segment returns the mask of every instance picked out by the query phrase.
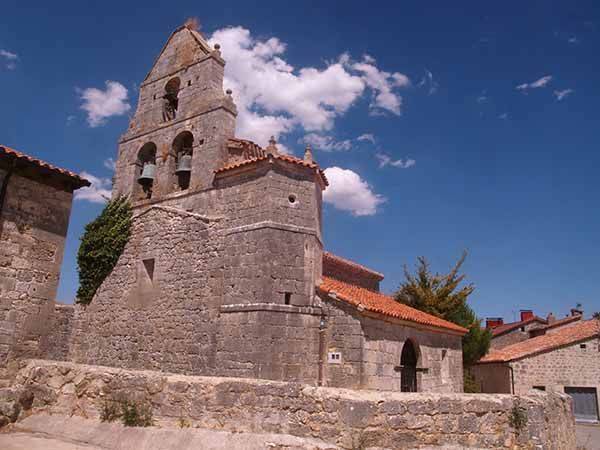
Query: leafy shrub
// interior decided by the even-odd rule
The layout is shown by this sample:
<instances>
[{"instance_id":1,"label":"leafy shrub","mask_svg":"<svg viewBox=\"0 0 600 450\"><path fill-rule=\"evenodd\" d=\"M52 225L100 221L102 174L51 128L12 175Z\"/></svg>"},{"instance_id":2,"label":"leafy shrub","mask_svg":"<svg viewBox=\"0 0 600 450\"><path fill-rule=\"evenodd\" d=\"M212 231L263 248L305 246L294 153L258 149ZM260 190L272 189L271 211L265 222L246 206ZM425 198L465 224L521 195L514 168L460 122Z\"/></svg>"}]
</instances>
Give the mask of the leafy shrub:
<instances>
[{"instance_id":1,"label":"leafy shrub","mask_svg":"<svg viewBox=\"0 0 600 450\"><path fill-rule=\"evenodd\" d=\"M105 400L102 406L100 418L101 422L113 422L120 418L121 415L119 406L117 402L109 400Z\"/></svg>"},{"instance_id":2,"label":"leafy shrub","mask_svg":"<svg viewBox=\"0 0 600 450\"><path fill-rule=\"evenodd\" d=\"M130 427L145 427L152 426L154 422L152 409L150 405L146 403L137 404L136 402L126 400L121 403L121 413L120 418L123 425Z\"/></svg>"},{"instance_id":3,"label":"leafy shrub","mask_svg":"<svg viewBox=\"0 0 600 450\"><path fill-rule=\"evenodd\" d=\"M526 410L517 402L515 402L510 412L509 417L509 423L512 428L519 432L527 425L528 419Z\"/></svg>"},{"instance_id":4,"label":"leafy shrub","mask_svg":"<svg viewBox=\"0 0 600 450\"><path fill-rule=\"evenodd\" d=\"M99 287L115 266L125 247L131 234L132 212L128 199L124 197L119 197L113 200L109 201L99 216L85 227L77 257L80 285L78 289L76 302L80 304L89 304Z\"/></svg>"}]
</instances>

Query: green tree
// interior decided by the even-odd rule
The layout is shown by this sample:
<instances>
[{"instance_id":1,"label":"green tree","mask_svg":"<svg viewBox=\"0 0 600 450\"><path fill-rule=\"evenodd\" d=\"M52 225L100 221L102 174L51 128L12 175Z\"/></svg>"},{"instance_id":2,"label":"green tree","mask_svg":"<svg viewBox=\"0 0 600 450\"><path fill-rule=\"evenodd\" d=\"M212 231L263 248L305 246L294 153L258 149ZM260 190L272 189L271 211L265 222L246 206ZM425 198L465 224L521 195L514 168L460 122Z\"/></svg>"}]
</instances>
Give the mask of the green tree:
<instances>
[{"instance_id":1,"label":"green tree","mask_svg":"<svg viewBox=\"0 0 600 450\"><path fill-rule=\"evenodd\" d=\"M461 285L467 275L459 273L468 253L464 253L448 274L431 273L428 261L423 257L419 257L415 275L411 274L408 268L404 267L405 280L400 286L395 295L396 300L412 307L457 324L467 329L468 333L463 338L463 363L468 374L468 368L486 354L489 349L491 338L490 331L481 327L481 322L467 302L475 288L473 284Z\"/></svg>"},{"instance_id":2,"label":"green tree","mask_svg":"<svg viewBox=\"0 0 600 450\"><path fill-rule=\"evenodd\" d=\"M128 199L124 197L119 197L108 202L99 216L85 227L85 231L82 237L77 257L80 285L78 289L76 302L80 304L89 304L98 289L104 280L111 272L123 251L131 233L132 211Z\"/></svg>"}]
</instances>

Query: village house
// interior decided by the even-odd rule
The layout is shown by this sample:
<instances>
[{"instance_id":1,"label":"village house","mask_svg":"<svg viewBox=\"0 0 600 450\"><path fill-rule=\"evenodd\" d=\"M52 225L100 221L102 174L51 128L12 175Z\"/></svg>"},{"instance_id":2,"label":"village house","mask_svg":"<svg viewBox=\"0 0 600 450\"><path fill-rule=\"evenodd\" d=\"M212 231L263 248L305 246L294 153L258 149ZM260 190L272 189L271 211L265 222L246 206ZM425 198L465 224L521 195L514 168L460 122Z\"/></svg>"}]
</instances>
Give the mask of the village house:
<instances>
[{"instance_id":1,"label":"village house","mask_svg":"<svg viewBox=\"0 0 600 450\"><path fill-rule=\"evenodd\" d=\"M74 190L89 185L87 181L75 174L0 144L0 368L12 356L40 357L53 352L54 308L61 309L60 305L54 306Z\"/></svg>"},{"instance_id":2,"label":"village house","mask_svg":"<svg viewBox=\"0 0 600 450\"><path fill-rule=\"evenodd\" d=\"M37 356L88 364L198 375L225 376L268 379L347 388L403 391L458 392L463 391L462 342L464 328L401 304L378 290L383 274L322 250L322 194L329 182L307 147L303 159L281 153L274 138L266 148L234 136L237 111L231 91L223 88L224 64L218 43L212 47L196 29L184 25L172 33L140 87L137 109L119 143L112 196L128 196L134 211L131 238L114 269L87 307L59 306L53 309L55 327L37 330L38 340L51 339L52 349L40 344ZM72 173L48 168L63 182L62 190L33 190L24 180L23 190L35 205L45 203L50 218L60 214L56 245L48 252L52 259L52 285L44 293L44 303L52 307L72 190L87 183ZM4 304L6 314L15 314L33 304L29 291L14 295ZM31 254L24 254L8 264L9 272L32 263ZM45 199L49 195L60 196L58 205Z\"/></svg>"},{"instance_id":3,"label":"village house","mask_svg":"<svg viewBox=\"0 0 600 450\"><path fill-rule=\"evenodd\" d=\"M565 326L553 327L549 324L544 328L536 328L534 337L498 348L494 348L471 369L473 374L483 393L505 393L524 394L533 389L562 392L572 395L574 403L574 411L576 420L594 422L598 422L598 391L600 387L600 320L582 320L579 315L579 320L570 320Z\"/></svg>"},{"instance_id":4,"label":"village house","mask_svg":"<svg viewBox=\"0 0 600 450\"><path fill-rule=\"evenodd\" d=\"M491 349L500 348L525 340L547 332L550 333L554 332L565 326L573 325L582 319L583 313L580 309L575 308L571 310L571 315L559 320L551 313L544 319L534 314L532 310L520 310L520 320L515 322L505 323L502 318L491 317L486 319L486 328L492 332Z\"/></svg>"}]
</instances>

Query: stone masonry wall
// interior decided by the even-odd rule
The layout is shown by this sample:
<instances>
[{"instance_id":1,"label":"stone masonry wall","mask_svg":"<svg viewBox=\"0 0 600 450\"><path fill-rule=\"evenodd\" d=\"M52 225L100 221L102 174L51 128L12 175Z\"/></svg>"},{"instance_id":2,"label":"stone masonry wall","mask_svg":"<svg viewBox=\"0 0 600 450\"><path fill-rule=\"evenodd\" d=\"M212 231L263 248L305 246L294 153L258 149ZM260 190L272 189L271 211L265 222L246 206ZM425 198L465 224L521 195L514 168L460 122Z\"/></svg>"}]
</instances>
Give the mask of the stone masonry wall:
<instances>
[{"instance_id":1,"label":"stone masonry wall","mask_svg":"<svg viewBox=\"0 0 600 450\"><path fill-rule=\"evenodd\" d=\"M215 330L222 291L222 271L220 267L220 241L214 232L217 221L183 211L166 208L153 208L134 219L132 236L115 268L102 285L89 306L77 314L70 356L75 361L130 368L149 368L174 372L205 373L215 369Z\"/></svg>"},{"instance_id":2,"label":"stone masonry wall","mask_svg":"<svg viewBox=\"0 0 600 450\"><path fill-rule=\"evenodd\" d=\"M599 356L600 350L597 337L586 341L518 360L504 365L513 367L515 393L520 394L526 393L535 387L544 387L549 391L564 392L564 387L594 387L600 394L600 360ZM477 380L483 380L485 392L506 392L506 387L510 382L510 370L503 370L504 377L497 376L490 378L491 373L498 372L493 364L481 364L475 367ZM581 344L585 344L585 348L580 348Z\"/></svg>"},{"instance_id":3,"label":"stone masonry wall","mask_svg":"<svg viewBox=\"0 0 600 450\"><path fill-rule=\"evenodd\" d=\"M54 305L54 310L50 320L50 333L42 338L42 352L46 358L53 360L66 361L68 358L69 350L73 328L73 320L75 312L75 305L70 305L58 303Z\"/></svg>"},{"instance_id":4,"label":"stone masonry wall","mask_svg":"<svg viewBox=\"0 0 600 450\"><path fill-rule=\"evenodd\" d=\"M425 392L463 392L462 361L462 348L461 337L417 328L408 324L401 324L366 316L359 313L356 309L341 302L326 301L326 312L328 319L328 324L325 334L327 352L341 352L341 363L327 363L324 369L324 378L326 386L400 391L400 372L395 369L400 366L402 349L405 342L410 339L418 353L418 367L427 371L417 373L417 390Z\"/></svg>"},{"instance_id":5,"label":"stone masonry wall","mask_svg":"<svg viewBox=\"0 0 600 450\"><path fill-rule=\"evenodd\" d=\"M217 337L217 362L219 373L225 376L231 376L300 382L314 385L318 383L319 359L319 337L320 309L276 304L227 305L221 309Z\"/></svg>"},{"instance_id":6,"label":"stone masonry wall","mask_svg":"<svg viewBox=\"0 0 600 450\"><path fill-rule=\"evenodd\" d=\"M13 390L22 392L24 398L33 396L33 411L45 410L51 413L98 418L102 407L107 401L124 399L151 402L155 417L162 426L175 428L180 419L189 420L193 426L239 432L278 433L315 438L343 448L353 448L359 440L374 448L417 448L447 445L490 449L513 448L533 448L559 450L575 449L575 433L570 398L559 393L532 393L526 396L470 394L430 394L384 393L313 387L300 384L256 380L181 376L147 371L131 371L66 363L32 360L18 372ZM522 408L528 423L518 432L510 426L510 417L514 408Z\"/></svg>"},{"instance_id":7,"label":"stone masonry wall","mask_svg":"<svg viewBox=\"0 0 600 450\"><path fill-rule=\"evenodd\" d=\"M515 379L515 393L519 394L527 392L535 386L543 386L549 391L564 392L564 387L582 387L595 388L597 393L596 400L600 394L600 351L598 337L583 342L531 357L512 362ZM597 403L597 411L600 411L600 403ZM582 343L586 348L581 348Z\"/></svg>"},{"instance_id":8,"label":"stone masonry wall","mask_svg":"<svg viewBox=\"0 0 600 450\"><path fill-rule=\"evenodd\" d=\"M51 178L46 178L43 182L14 173L9 182L0 224L0 366L4 364L9 356L19 356L40 357L41 338L49 333L49 319L53 312L55 296L58 284L73 194L60 185L53 186Z\"/></svg>"}]
</instances>

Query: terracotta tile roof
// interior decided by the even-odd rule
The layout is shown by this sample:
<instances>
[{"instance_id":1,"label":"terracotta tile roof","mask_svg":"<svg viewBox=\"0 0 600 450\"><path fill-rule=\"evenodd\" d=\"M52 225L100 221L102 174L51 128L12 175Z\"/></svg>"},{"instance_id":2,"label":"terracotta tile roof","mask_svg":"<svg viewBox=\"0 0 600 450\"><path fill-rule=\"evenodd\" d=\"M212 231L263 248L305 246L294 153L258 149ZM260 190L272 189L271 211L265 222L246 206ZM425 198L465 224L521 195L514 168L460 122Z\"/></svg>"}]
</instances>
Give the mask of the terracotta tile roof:
<instances>
[{"instance_id":1,"label":"terracotta tile roof","mask_svg":"<svg viewBox=\"0 0 600 450\"><path fill-rule=\"evenodd\" d=\"M362 274L365 274L370 277L375 278L380 281L384 279L384 275L380 273L362 265L350 260L341 257L333 254L329 252L323 252L323 263L338 266L341 270L354 272L358 272Z\"/></svg>"},{"instance_id":2,"label":"terracotta tile roof","mask_svg":"<svg viewBox=\"0 0 600 450\"><path fill-rule=\"evenodd\" d=\"M537 316L533 317L523 321L514 322L501 325L493 328L492 331L492 337L496 337L523 326L528 325L534 322L540 323L544 325L548 323L546 320Z\"/></svg>"},{"instance_id":3,"label":"terracotta tile roof","mask_svg":"<svg viewBox=\"0 0 600 450\"><path fill-rule=\"evenodd\" d=\"M265 156L266 152L258 145L251 141L237 138L230 138L227 143L228 148L232 148L239 149L243 150L243 155L245 159L249 159L258 157Z\"/></svg>"},{"instance_id":4,"label":"terracotta tile roof","mask_svg":"<svg viewBox=\"0 0 600 450\"><path fill-rule=\"evenodd\" d=\"M319 287L322 292L359 308L368 311L423 325L463 334L467 333L466 329L455 324L436 317L397 302L390 297L380 293L371 291L367 289L335 279L324 276L323 281Z\"/></svg>"},{"instance_id":5,"label":"terracotta tile roof","mask_svg":"<svg viewBox=\"0 0 600 450\"><path fill-rule=\"evenodd\" d=\"M600 332L599 320L591 319L563 329L551 334L547 334L529 339L498 349L492 350L483 358L478 362L485 363L508 362L541 353L546 352L592 338Z\"/></svg>"},{"instance_id":6,"label":"terracotta tile roof","mask_svg":"<svg viewBox=\"0 0 600 450\"><path fill-rule=\"evenodd\" d=\"M92 185L89 181L70 171L63 169L41 160L28 155L6 146L0 145L0 154L8 155L26 163L48 170L51 172L70 178L76 188Z\"/></svg>"},{"instance_id":7,"label":"terracotta tile roof","mask_svg":"<svg viewBox=\"0 0 600 450\"><path fill-rule=\"evenodd\" d=\"M327 186L328 182L323 170L316 163L305 161L302 159L288 155L280 154L264 154L264 155L226 165L214 171L217 174L222 173L230 170L264 161L268 160L270 158L277 160L299 165L316 170L323 180L325 185Z\"/></svg>"},{"instance_id":8,"label":"terracotta tile roof","mask_svg":"<svg viewBox=\"0 0 600 450\"><path fill-rule=\"evenodd\" d=\"M569 316L565 318L557 320L539 328L542 329L547 330L559 327L582 319L582 315L572 315L574 316Z\"/></svg>"}]
</instances>

